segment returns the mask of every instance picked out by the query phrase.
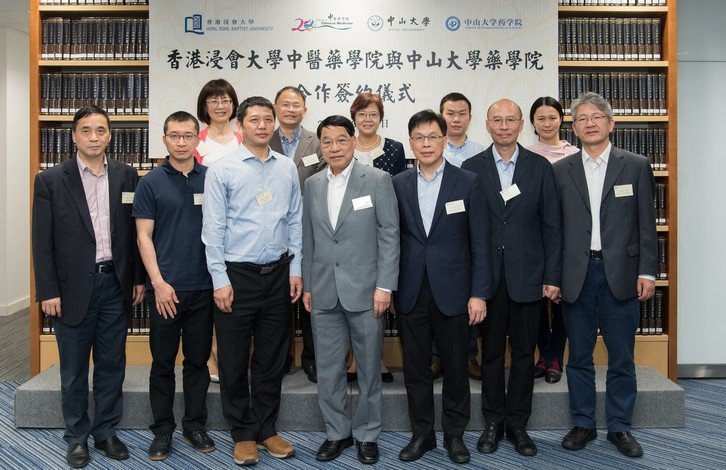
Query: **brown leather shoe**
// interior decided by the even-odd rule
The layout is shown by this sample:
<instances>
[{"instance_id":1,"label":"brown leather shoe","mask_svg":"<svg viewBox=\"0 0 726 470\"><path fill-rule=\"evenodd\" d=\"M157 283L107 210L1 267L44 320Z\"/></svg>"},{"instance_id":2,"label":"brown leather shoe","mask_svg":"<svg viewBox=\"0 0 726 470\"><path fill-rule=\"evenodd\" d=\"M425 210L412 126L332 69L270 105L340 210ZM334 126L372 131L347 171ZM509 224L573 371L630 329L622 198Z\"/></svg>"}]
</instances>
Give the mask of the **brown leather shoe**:
<instances>
[{"instance_id":1,"label":"brown leather shoe","mask_svg":"<svg viewBox=\"0 0 726 470\"><path fill-rule=\"evenodd\" d=\"M438 362L431 362L431 368L432 376L434 380L438 379L441 375L442 367L441 369L441 364Z\"/></svg>"},{"instance_id":2,"label":"brown leather shoe","mask_svg":"<svg viewBox=\"0 0 726 470\"><path fill-rule=\"evenodd\" d=\"M469 378L476 380L482 380L481 375L481 367L479 363L476 358L471 358L473 359L469 359L467 366L467 371Z\"/></svg>"},{"instance_id":3,"label":"brown leather shoe","mask_svg":"<svg viewBox=\"0 0 726 470\"><path fill-rule=\"evenodd\" d=\"M257 447L254 441L241 441L234 444L234 462L239 465L254 465L259 462L259 457Z\"/></svg>"},{"instance_id":4,"label":"brown leather shoe","mask_svg":"<svg viewBox=\"0 0 726 470\"><path fill-rule=\"evenodd\" d=\"M276 458L282 459L290 457L295 454L295 448L284 439L278 435L275 435L256 444L258 449L265 450L272 456Z\"/></svg>"}]
</instances>

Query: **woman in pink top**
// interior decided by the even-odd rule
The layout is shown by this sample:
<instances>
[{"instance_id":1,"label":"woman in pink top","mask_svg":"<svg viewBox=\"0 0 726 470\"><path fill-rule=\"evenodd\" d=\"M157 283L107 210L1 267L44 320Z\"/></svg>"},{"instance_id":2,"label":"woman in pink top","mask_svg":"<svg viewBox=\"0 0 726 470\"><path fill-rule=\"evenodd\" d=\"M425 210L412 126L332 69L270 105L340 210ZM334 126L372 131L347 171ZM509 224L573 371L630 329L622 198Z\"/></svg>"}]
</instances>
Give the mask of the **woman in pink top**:
<instances>
[{"instance_id":1,"label":"woman in pink top","mask_svg":"<svg viewBox=\"0 0 726 470\"><path fill-rule=\"evenodd\" d=\"M567 337L564 326L560 305L543 299L538 341L540 356L535 368L535 378L545 376L547 383L557 383L561 378L564 349ZM560 103L552 97L547 96L536 99L530 109L530 119L539 141L527 149L541 155L553 163L569 155L579 152L578 148L559 138L559 131L564 118L564 114ZM550 323L549 310L552 315Z\"/></svg>"},{"instance_id":2,"label":"woman in pink top","mask_svg":"<svg viewBox=\"0 0 726 470\"><path fill-rule=\"evenodd\" d=\"M199 139L195 157L199 163L209 166L222 157L236 150L242 142L242 135L234 130L232 122L236 117L236 110L239 103L236 92L230 83L223 79L215 79L206 83L201 90L197 102L197 118L208 126L199 132Z\"/></svg>"}]
</instances>

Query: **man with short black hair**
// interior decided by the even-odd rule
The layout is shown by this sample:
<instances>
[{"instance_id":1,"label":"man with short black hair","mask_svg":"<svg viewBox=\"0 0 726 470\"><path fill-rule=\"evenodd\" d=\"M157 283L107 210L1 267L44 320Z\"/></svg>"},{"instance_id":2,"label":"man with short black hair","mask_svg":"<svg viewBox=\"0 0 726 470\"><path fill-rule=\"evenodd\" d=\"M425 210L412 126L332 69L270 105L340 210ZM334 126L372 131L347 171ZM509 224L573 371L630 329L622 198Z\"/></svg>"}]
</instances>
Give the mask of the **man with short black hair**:
<instances>
[{"instance_id":1,"label":"man with short black hair","mask_svg":"<svg viewBox=\"0 0 726 470\"><path fill-rule=\"evenodd\" d=\"M131 206L138 181L136 169L106 157L105 151L111 139L110 121L106 110L96 106L87 106L77 110L72 123L72 137L78 153L68 161L36 174L34 185L32 239L36 294L44 314L52 317L59 353L63 416L66 426L64 439L68 444L66 460L71 467L80 468L89 463L87 439L92 434L97 449L102 450L108 458L123 460L129 457L128 449L116 436L115 427L121 420L123 409L122 385L124 381L127 319L132 307L144 299L144 272L136 244L136 231L131 215ZM88 415L88 375L91 350L94 362L93 385L94 410L92 423Z\"/></svg>"},{"instance_id":2,"label":"man with short black hair","mask_svg":"<svg viewBox=\"0 0 726 470\"><path fill-rule=\"evenodd\" d=\"M207 415L206 400L209 381L207 362L210 353L213 322L212 281L207 270L203 244L201 240L202 216L201 206L203 197L206 168L195 161L194 154L198 139L199 124L196 118L184 111L177 111L166 118L163 128L163 139L168 155L163 162L140 180L135 196L132 215L136 218L139 251L148 275L147 288L151 318L149 343L152 356L152 363L149 384L149 395L154 422L150 427L155 437L149 449L149 458L156 461L165 459L171 451L173 431L176 427L173 410L175 391L175 362L181 337L184 356L183 367L184 411L182 422L184 439L201 452L211 452L216 448L205 429Z\"/></svg>"}]
</instances>

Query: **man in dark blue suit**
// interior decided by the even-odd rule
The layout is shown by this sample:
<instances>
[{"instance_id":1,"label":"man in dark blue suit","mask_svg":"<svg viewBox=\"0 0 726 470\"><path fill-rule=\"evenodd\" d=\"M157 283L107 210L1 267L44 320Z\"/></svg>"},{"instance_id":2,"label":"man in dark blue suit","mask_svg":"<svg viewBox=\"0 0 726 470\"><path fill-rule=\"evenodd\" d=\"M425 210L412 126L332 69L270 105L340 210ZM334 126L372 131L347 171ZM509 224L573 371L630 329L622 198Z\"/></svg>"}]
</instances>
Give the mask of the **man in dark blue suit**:
<instances>
[{"instance_id":1,"label":"man in dark blue suit","mask_svg":"<svg viewBox=\"0 0 726 470\"><path fill-rule=\"evenodd\" d=\"M34 184L32 236L36 294L43 313L53 318L59 354L63 414L66 427L64 437L68 445L66 461L73 468L85 467L89 460L87 438L92 434L97 448L110 458L120 460L128 458L128 449L117 437L114 429L122 417L122 387L125 371L125 344L129 309L143 300L145 275L136 243L136 233L131 214L134 193L138 180L137 172L129 166L106 157L105 152L111 138L109 117L106 111L96 106L87 106L77 111L72 122L72 137L78 153L68 161L38 174ZM92 422L88 413L88 375L91 350L94 362L93 386L94 414Z\"/></svg>"},{"instance_id":2,"label":"man in dark blue suit","mask_svg":"<svg viewBox=\"0 0 726 470\"><path fill-rule=\"evenodd\" d=\"M414 461L436 446L434 426L433 378L430 372L431 343L434 338L439 345L443 364L443 388L442 392L444 445L450 459L457 463L468 463L470 455L461 438L470 417L470 394L467 373L467 342L469 325L480 323L486 315L486 299L490 297L491 274L488 221L485 202L480 196L483 190L476 175L462 170L444 161L443 152L446 141L446 121L429 109L413 115L408 124L411 147L418 161L417 166L393 178L400 213L401 251L398 290L395 297L395 305L400 317L404 375L413 436L410 442L398 455L402 461Z\"/></svg>"},{"instance_id":3,"label":"man in dark blue suit","mask_svg":"<svg viewBox=\"0 0 726 470\"><path fill-rule=\"evenodd\" d=\"M507 439L513 442L518 453L527 456L536 455L537 447L525 431L531 412L534 366L533 357L537 339L541 300L543 296L559 301L560 289L562 242L559 201L552 168L548 161L520 146L517 139L523 127L522 111L514 102L504 99L491 104L487 112L486 128L493 140L493 145L481 153L465 161L461 168L478 173L484 186L482 194L488 207L493 271L493 295L489 302L489 314L480 327L483 344L482 377L482 405L486 426L476 448L482 453L495 452L506 430ZM507 337L511 348L511 365L506 395L504 384L504 356Z\"/></svg>"}]
</instances>

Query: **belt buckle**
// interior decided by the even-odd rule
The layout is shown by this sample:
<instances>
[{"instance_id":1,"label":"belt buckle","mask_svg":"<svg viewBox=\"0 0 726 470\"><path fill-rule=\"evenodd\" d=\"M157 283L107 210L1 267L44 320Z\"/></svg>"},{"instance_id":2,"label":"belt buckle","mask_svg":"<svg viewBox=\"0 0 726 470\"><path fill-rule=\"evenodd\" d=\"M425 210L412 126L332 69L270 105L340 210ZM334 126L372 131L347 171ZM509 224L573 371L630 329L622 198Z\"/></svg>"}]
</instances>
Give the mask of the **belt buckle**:
<instances>
[{"instance_id":1,"label":"belt buckle","mask_svg":"<svg viewBox=\"0 0 726 470\"><path fill-rule=\"evenodd\" d=\"M272 265L265 265L267 266L263 266L260 270L260 274L264 275L269 274L275 270L276 266Z\"/></svg>"}]
</instances>

